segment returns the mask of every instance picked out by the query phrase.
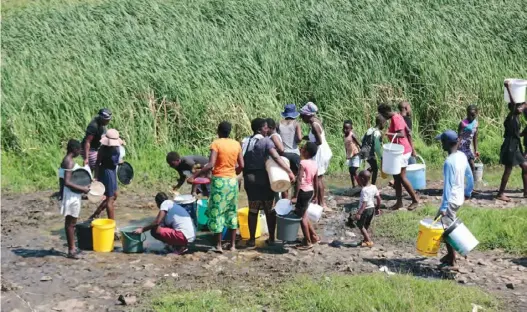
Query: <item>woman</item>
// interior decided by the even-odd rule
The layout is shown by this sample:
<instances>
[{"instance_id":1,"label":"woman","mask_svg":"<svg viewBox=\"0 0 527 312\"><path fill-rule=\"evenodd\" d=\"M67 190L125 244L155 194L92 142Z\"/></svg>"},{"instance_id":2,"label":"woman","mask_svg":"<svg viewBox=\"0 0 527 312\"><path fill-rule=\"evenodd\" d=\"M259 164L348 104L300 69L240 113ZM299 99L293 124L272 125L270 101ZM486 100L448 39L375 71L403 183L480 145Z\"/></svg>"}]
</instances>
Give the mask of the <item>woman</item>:
<instances>
[{"instance_id":1,"label":"woman","mask_svg":"<svg viewBox=\"0 0 527 312\"><path fill-rule=\"evenodd\" d=\"M88 193L89 188L75 184L71 181L72 173L75 170L81 168L78 164L75 163L74 159L80 155L81 149L81 145L79 141L73 139L68 141L67 149L67 153L63 160L59 169L59 177L63 186L61 194L62 199L61 203L60 212L65 218L65 229L68 247L68 252L67 257L71 259L78 259L78 254L75 246L74 231L76 223L80 213L82 197L82 193Z\"/></svg>"},{"instance_id":2,"label":"woman","mask_svg":"<svg viewBox=\"0 0 527 312\"><path fill-rule=\"evenodd\" d=\"M206 214L208 218L208 227L211 232L215 234L216 240L216 245L214 251L219 253L223 252L221 241L222 237L222 233L225 226L229 230L230 244L227 250L235 251L236 230L238 227L237 210L238 202L238 186L237 175L244 169L244 161L240 144L236 141L229 138L232 127L229 122L224 121L219 124L217 132L219 138L211 143L209 161L202 169L196 172L189 178L188 182L193 184L193 180L197 177L205 175L212 169L212 173L211 190L209 198L209 205Z\"/></svg>"},{"instance_id":3,"label":"woman","mask_svg":"<svg viewBox=\"0 0 527 312\"><path fill-rule=\"evenodd\" d=\"M274 119L270 118L267 118L266 120L268 127L268 134L267 134L275 146L276 149L279 155L282 156L284 155L284 148L283 143L281 137L277 132L277 128ZM277 201L280 200L280 194L279 192L275 192L275 196L274 198L275 202L279 202ZM282 197L285 198L287 197Z\"/></svg>"},{"instance_id":4,"label":"woman","mask_svg":"<svg viewBox=\"0 0 527 312\"><path fill-rule=\"evenodd\" d=\"M500 156L500 163L505 166L504 172L502 178L500 188L497 195L498 200L509 202L511 200L504 193L513 167L520 166L522 170L523 189L524 197L527 197L527 163L523 155L523 150L520 137L520 128L521 126L519 117L523 110L525 103L516 104L513 99L510 90L509 81L505 81L505 87L508 91L511 102L508 107L510 111L504 122L505 133L504 134L504 141L501 147Z\"/></svg>"},{"instance_id":5,"label":"woman","mask_svg":"<svg viewBox=\"0 0 527 312\"><path fill-rule=\"evenodd\" d=\"M412 199L412 203L407 209L410 211L414 210L418 207L419 199L406 176L406 169L409 163L410 157L415 156L415 151L413 147L413 143L411 137L411 133L404 119L400 114L393 112L391 107L387 104L380 104L378 107L378 113L387 120L391 120L390 125L387 133L389 140L401 145L404 147L401 166L401 173L397 175L394 175L394 186L396 193L397 203L390 209L395 210L402 208L403 204L402 197L402 187L404 187Z\"/></svg>"},{"instance_id":6,"label":"woman","mask_svg":"<svg viewBox=\"0 0 527 312\"><path fill-rule=\"evenodd\" d=\"M477 142L478 134L478 122L477 118L478 110L475 105L469 105L467 108L467 118L461 121L458 127L458 136L460 139L459 147L458 150L464 153L467 157L473 176L475 173L475 158L479 158L478 146ZM471 147L473 143L474 152L472 152Z\"/></svg>"},{"instance_id":7,"label":"woman","mask_svg":"<svg viewBox=\"0 0 527 312\"><path fill-rule=\"evenodd\" d=\"M287 104L281 114L284 119L281 120L278 126L277 131L279 134L284 148L283 155L285 157L289 160L290 168L295 175L297 176L300 162L300 151L298 145L302 140L302 132L300 124L295 120L300 114L296 110L295 104ZM288 191L282 193L282 198L288 198Z\"/></svg>"},{"instance_id":8,"label":"woman","mask_svg":"<svg viewBox=\"0 0 527 312\"><path fill-rule=\"evenodd\" d=\"M325 202L325 187L323 178L329 166L330 161L332 157L332 152L325 138L325 133L320 121L316 116L318 108L314 103L309 102L299 111L303 121L309 125L311 129L308 137L309 141L318 144L319 149L315 157L318 167L318 172L317 191L315 192L317 195L316 202L326 210L328 209Z\"/></svg>"},{"instance_id":9,"label":"woman","mask_svg":"<svg viewBox=\"0 0 527 312\"><path fill-rule=\"evenodd\" d=\"M265 136L269 134L266 119L256 118L251 123L251 127L253 131L253 135L244 141L242 149L244 156L244 162L245 166L243 170L244 186L247 193L249 204L249 212L248 221L250 236L247 247L255 247L255 235L259 211L264 210L266 214L269 236L268 244L274 243L275 239L276 213L272 208L273 205L274 193L271 187L265 163L268 158L272 157L277 164L288 173L291 182L296 178L288 165L282 160L270 138Z\"/></svg>"},{"instance_id":10,"label":"woman","mask_svg":"<svg viewBox=\"0 0 527 312\"><path fill-rule=\"evenodd\" d=\"M100 141L102 137L106 132L106 127L109 123L112 117L112 112L108 109L104 108L99 110L98 116L94 117L87 127L84 138L82 144L83 149L82 152L82 156L84 160L84 164L89 166L91 170L95 170L97 155L98 150L101 144Z\"/></svg>"},{"instance_id":11,"label":"woman","mask_svg":"<svg viewBox=\"0 0 527 312\"><path fill-rule=\"evenodd\" d=\"M100 141L101 147L98 152L95 170L95 179L100 181L105 187L105 198L90 218L98 218L102 210L106 209L108 218L111 219L115 219L114 212L114 203L117 197L117 177L116 170L119 163L120 155L119 147L125 143L120 139L118 131L110 128Z\"/></svg>"}]
</instances>

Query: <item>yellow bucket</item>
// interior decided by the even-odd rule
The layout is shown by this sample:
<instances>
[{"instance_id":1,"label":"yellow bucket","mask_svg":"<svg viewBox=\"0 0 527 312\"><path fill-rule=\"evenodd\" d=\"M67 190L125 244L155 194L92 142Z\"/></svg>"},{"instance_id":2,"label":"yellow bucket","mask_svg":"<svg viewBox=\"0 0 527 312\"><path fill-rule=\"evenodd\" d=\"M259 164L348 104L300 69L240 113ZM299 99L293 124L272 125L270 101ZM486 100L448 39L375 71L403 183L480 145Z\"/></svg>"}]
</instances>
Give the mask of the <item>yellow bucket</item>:
<instances>
[{"instance_id":1,"label":"yellow bucket","mask_svg":"<svg viewBox=\"0 0 527 312\"><path fill-rule=\"evenodd\" d=\"M114 247L114 237L116 224L114 220L108 219L97 219L92 221L91 226L92 224L93 250L97 252L109 252L113 251Z\"/></svg>"},{"instance_id":2,"label":"yellow bucket","mask_svg":"<svg viewBox=\"0 0 527 312\"><path fill-rule=\"evenodd\" d=\"M248 224L248 220L249 208L248 207L239 209L237 213L240 232L242 239L250 239L250 234ZM257 238L261 236L261 225L259 216L258 215L257 228L256 226L255 238Z\"/></svg>"},{"instance_id":3,"label":"yellow bucket","mask_svg":"<svg viewBox=\"0 0 527 312\"><path fill-rule=\"evenodd\" d=\"M440 247L441 238L444 230L441 224L436 223L431 219L425 219L421 221L420 220L418 236L417 240L416 247L418 253L424 256L432 257L437 255Z\"/></svg>"}]
</instances>

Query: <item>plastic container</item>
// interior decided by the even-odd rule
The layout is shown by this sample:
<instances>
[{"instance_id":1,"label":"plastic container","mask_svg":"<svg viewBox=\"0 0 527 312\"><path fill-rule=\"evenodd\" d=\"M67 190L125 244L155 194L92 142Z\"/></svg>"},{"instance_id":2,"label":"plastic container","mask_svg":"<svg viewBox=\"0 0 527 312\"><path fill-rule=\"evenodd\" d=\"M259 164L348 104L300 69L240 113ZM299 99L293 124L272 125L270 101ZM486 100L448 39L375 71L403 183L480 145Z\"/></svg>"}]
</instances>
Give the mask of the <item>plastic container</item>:
<instances>
[{"instance_id":1,"label":"plastic container","mask_svg":"<svg viewBox=\"0 0 527 312\"><path fill-rule=\"evenodd\" d=\"M417 240L416 247L418 253L424 256L431 257L436 256L440 248L441 238L443 234L444 230L442 224L439 222L435 222L431 219L425 219L421 221L420 220L418 236Z\"/></svg>"},{"instance_id":2,"label":"plastic container","mask_svg":"<svg viewBox=\"0 0 527 312\"><path fill-rule=\"evenodd\" d=\"M77 240L78 248L82 250L93 250L93 246L92 227L90 223L91 222L84 222L82 223L78 223L75 227Z\"/></svg>"},{"instance_id":3,"label":"plastic container","mask_svg":"<svg viewBox=\"0 0 527 312\"><path fill-rule=\"evenodd\" d=\"M316 223L317 222L319 221L322 215L323 211L323 207L319 205L312 203L311 202L306 212L308 217L311 221Z\"/></svg>"},{"instance_id":4,"label":"plastic container","mask_svg":"<svg viewBox=\"0 0 527 312\"><path fill-rule=\"evenodd\" d=\"M121 239L123 252L128 253L144 253L143 243L146 239L145 233L139 234L132 233L139 227L134 226L130 226L121 229Z\"/></svg>"},{"instance_id":5,"label":"plastic container","mask_svg":"<svg viewBox=\"0 0 527 312\"><path fill-rule=\"evenodd\" d=\"M291 186L291 182L289 178L288 173L284 170L271 158L266 161L266 169L269 177L271 188L274 192L284 192L288 190ZM282 161L284 161L288 167L290 163L288 159L282 156Z\"/></svg>"},{"instance_id":6,"label":"plastic container","mask_svg":"<svg viewBox=\"0 0 527 312\"><path fill-rule=\"evenodd\" d=\"M206 212L208 208L208 200L206 199L202 199L197 201L197 219L198 229L205 228L203 227L207 226L208 221L208 217L206 216Z\"/></svg>"},{"instance_id":7,"label":"plastic container","mask_svg":"<svg viewBox=\"0 0 527 312\"><path fill-rule=\"evenodd\" d=\"M196 214L197 206L197 201L195 197L189 194L185 194L187 195L179 195L175 196L174 201L177 204L184 208L189 214L191 218L196 226L198 225L197 220L197 212Z\"/></svg>"},{"instance_id":8,"label":"plastic container","mask_svg":"<svg viewBox=\"0 0 527 312\"><path fill-rule=\"evenodd\" d=\"M417 155L417 158L421 160L421 164L416 164L408 165L406 171L406 175L412 186L413 190L421 190L426 189L426 165L424 160L421 156Z\"/></svg>"},{"instance_id":9,"label":"plastic container","mask_svg":"<svg viewBox=\"0 0 527 312\"><path fill-rule=\"evenodd\" d=\"M244 239L250 239L250 234L248 224L248 219L249 209L250 208L246 207L238 210L238 219L240 234L243 240ZM255 238L257 238L261 236L261 225L260 218L258 218L255 234Z\"/></svg>"},{"instance_id":10,"label":"plastic container","mask_svg":"<svg viewBox=\"0 0 527 312\"><path fill-rule=\"evenodd\" d=\"M287 199L281 199L276 203L275 208L275 210L277 215L286 215L290 213L293 209L293 207L291 203L291 200Z\"/></svg>"},{"instance_id":11,"label":"plastic container","mask_svg":"<svg viewBox=\"0 0 527 312\"><path fill-rule=\"evenodd\" d=\"M301 218L293 213L283 216L277 215L277 239L284 241L297 241L298 231L299 231Z\"/></svg>"},{"instance_id":12,"label":"plastic container","mask_svg":"<svg viewBox=\"0 0 527 312\"><path fill-rule=\"evenodd\" d=\"M457 219L445 230L443 235L448 243L460 254L464 256L467 256L469 252L475 248L479 243L479 242L468 229L461 221L460 219Z\"/></svg>"},{"instance_id":13,"label":"plastic container","mask_svg":"<svg viewBox=\"0 0 527 312\"><path fill-rule=\"evenodd\" d=\"M403 145L393 143L383 144L383 153L382 170L385 174L392 175L399 175L401 172L401 166L404 149Z\"/></svg>"},{"instance_id":14,"label":"plastic container","mask_svg":"<svg viewBox=\"0 0 527 312\"><path fill-rule=\"evenodd\" d=\"M475 160L480 162L475 162L474 167L475 165L474 178L476 182L481 182L483 177L484 169L484 164L478 159Z\"/></svg>"},{"instance_id":15,"label":"plastic container","mask_svg":"<svg viewBox=\"0 0 527 312\"><path fill-rule=\"evenodd\" d=\"M261 235L267 235L269 234L269 230L268 229L266 217L265 212L264 214L261 210L259 219L261 226Z\"/></svg>"},{"instance_id":16,"label":"plastic container","mask_svg":"<svg viewBox=\"0 0 527 312\"><path fill-rule=\"evenodd\" d=\"M91 183L88 194L87 193L88 200L92 203L97 203L101 201L103 197L105 192L105 188L104 184L98 181L95 181Z\"/></svg>"},{"instance_id":17,"label":"plastic container","mask_svg":"<svg viewBox=\"0 0 527 312\"><path fill-rule=\"evenodd\" d=\"M511 93L512 96L515 103L521 103L525 102L526 98L526 96L527 80L519 79L505 79L505 81L509 80L509 86ZM511 103L510 98L507 90L504 86L504 99L507 103Z\"/></svg>"},{"instance_id":18,"label":"plastic container","mask_svg":"<svg viewBox=\"0 0 527 312\"><path fill-rule=\"evenodd\" d=\"M93 250L97 252L111 252L114 247L114 237L116 224L114 220L110 219L96 219L91 222L92 228Z\"/></svg>"}]
</instances>

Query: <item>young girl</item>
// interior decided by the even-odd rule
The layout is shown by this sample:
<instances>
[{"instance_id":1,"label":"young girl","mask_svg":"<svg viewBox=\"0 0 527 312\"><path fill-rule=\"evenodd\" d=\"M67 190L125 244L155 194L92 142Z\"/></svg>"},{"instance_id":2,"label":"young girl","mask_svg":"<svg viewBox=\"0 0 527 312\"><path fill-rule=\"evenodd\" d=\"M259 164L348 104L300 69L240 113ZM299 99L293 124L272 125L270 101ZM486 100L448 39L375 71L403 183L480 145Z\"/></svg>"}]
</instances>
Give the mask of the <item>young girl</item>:
<instances>
[{"instance_id":1,"label":"young girl","mask_svg":"<svg viewBox=\"0 0 527 312\"><path fill-rule=\"evenodd\" d=\"M327 211L328 209L325 202L325 193L324 176L329 166L330 161L332 157L332 152L325 138L325 132L320 121L316 116L318 109L314 103L309 102L299 111L304 122L310 125L311 130L308 136L308 141L315 143L319 148L315 157L318 167L318 178L316 196L316 202Z\"/></svg>"},{"instance_id":2,"label":"young girl","mask_svg":"<svg viewBox=\"0 0 527 312\"><path fill-rule=\"evenodd\" d=\"M458 127L458 135L460 139L460 142L458 150L462 152L466 155L470 165L473 175L474 175L475 166L474 164L475 158L479 158L479 153L477 147L478 123L477 119L478 110L475 105L469 105L467 108L467 118L461 121ZM473 144L474 154L471 149L471 144Z\"/></svg>"},{"instance_id":3,"label":"young girl","mask_svg":"<svg viewBox=\"0 0 527 312\"><path fill-rule=\"evenodd\" d=\"M115 219L114 212L114 203L117 197L117 180L116 169L119 163L120 153L119 148L123 143L119 136L119 132L114 129L109 129L106 134L101 138L101 146L99 150L96 163L95 178L105 185L105 195L106 197L90 218L98 218L102 210L106 209L108 218L111 219Z\"/></svg>"},{"instance_id":4,"label":"young girl","mask_svg":"<svg viewBox=\"0 0 527 312\"><path fill-rule=\"evenodd\" d=\"M370 183L370 171L364 170L359 173L358 180L359 183L362 187L358 210L355 216L355 220L357 220L357 227L359 228L364 239L361 245L363 247L373 247L373 243L369 234L368 230L375 214L375 211L379 211L381 202L381 198L378 190L376 186Z\"/></svg>"},{"instance_id":5,"label":"young girl","mask_svg":"<svg viewBox=\"0 0 527 312\"><path fill-rule=\"evenodd\" d=\"M304 243L296 247L299 249L304 250L308 250L313 247L313 243L317 243L319 239L312 226L306 213L312 199L316 194L317 176L318 166L315 160L313 160L317 153L318 147L315 143L309 142L302 148L301 153L303 160L301 160L297 179L297 189L296 193L297 197L292 202L296 202L295 209L295 213L302 218L301 227L304 237Z\"/></svg>"},{"instance_id":6,"label":"young girl","mask_svg":"<svg viewBox=\"0 0 527 312\"><path fill-rule=\"evenodd\" d=\"M63 187L61 192L62 200L60 210L61 214L65 217L65 229L68 247L68 252L67 257L73 259L78 259L77 251L75 247L74 232L75 225L80 212L82 197L82 193L88 193L89 188L87 187L74 184L71 180L72 172L82 167L74 162L74 158L78 157L81 152L81 145L79 141L73 139L68 142L66 155L63 159L59 171L59 177L61 180L61 184Z\"/></svg>"},{"instance_id":7,"label":"young girl","mask_svg":"<svg viewBox=\"0 0 527 312\"><path fill-rule=\"evenodd\" d=\"M498 200L507 201L507 203L511 199L504 195L505 189L512 170L514 166L520 166L522 170L522 176L524 192L524 197L527 197L527 163L523 155L523 150L520 138L520 128L521 126L519 117L522 112L525 103L516 104L513 99L510 91L509 82L505 81L504 85L509 94L511 102L508 106L510 111L504 122L505 133L504 134L504 141L501 147L500 156L500 163L504 165L505 167L497 197Z\"/></svg>"},{"instance_id":8,"label":"young girl","mask_svg":"<svg viewBox=\"0 0 527 312\"><path fill-rule=\"evenodd\" d=\"M344 141L347 162L349 169L350 176L352 183L352 187L355 188L355 184L357 177L357 171L360 166L360 159L359 152L361 147L358 140L353 132L353 126L351 120L346 120L343 125Z\"/></svg>"}]
</instances>

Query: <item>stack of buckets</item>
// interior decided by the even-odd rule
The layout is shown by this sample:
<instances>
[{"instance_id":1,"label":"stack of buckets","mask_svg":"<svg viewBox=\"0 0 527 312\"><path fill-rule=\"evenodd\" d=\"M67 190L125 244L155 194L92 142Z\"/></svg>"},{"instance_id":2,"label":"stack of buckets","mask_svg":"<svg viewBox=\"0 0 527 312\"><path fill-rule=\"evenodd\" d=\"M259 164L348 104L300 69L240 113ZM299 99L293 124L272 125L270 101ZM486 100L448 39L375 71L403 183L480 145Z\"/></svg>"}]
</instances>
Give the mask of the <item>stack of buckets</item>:
<instances>
[{"instance_id":1,"label":"stack of buckets","mask_svg":"<svg viewBox=\"0 0 527 312\"><path fill-rule=\"evenodd\" d=\"M443 238L450 245L460 254L463 256L467 256L469 252L475 248L479 243L477 240L460 219L457 219L447 228L445 230L441 222L434 221L431 219L425 219L420 222L418 236L416 246L417 252L423 256L432 257L437 255L440 247L440 243Z\"/></svg>"}]
</instances>

